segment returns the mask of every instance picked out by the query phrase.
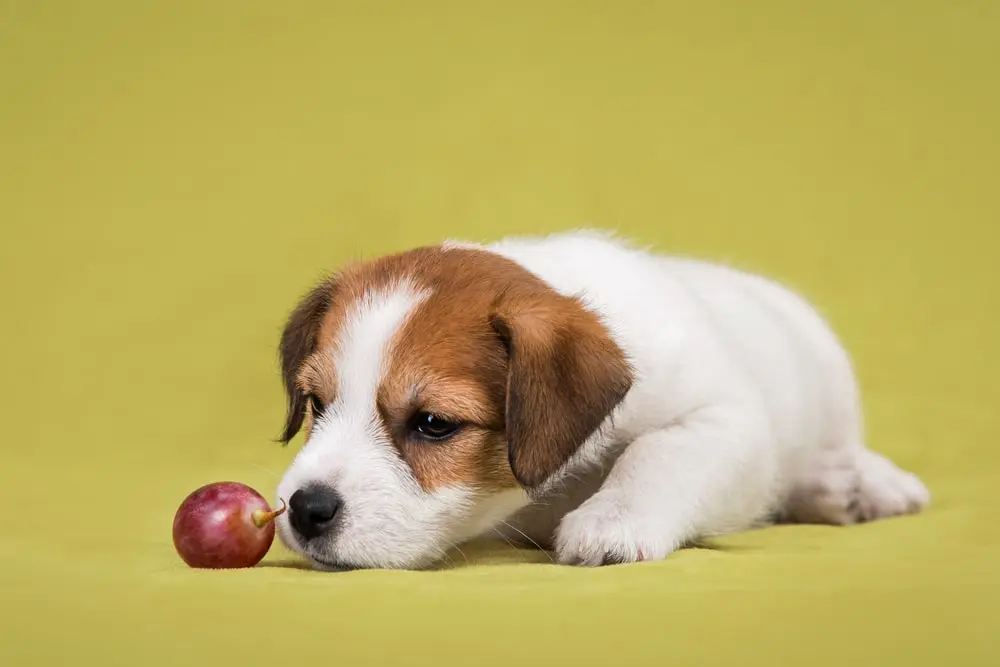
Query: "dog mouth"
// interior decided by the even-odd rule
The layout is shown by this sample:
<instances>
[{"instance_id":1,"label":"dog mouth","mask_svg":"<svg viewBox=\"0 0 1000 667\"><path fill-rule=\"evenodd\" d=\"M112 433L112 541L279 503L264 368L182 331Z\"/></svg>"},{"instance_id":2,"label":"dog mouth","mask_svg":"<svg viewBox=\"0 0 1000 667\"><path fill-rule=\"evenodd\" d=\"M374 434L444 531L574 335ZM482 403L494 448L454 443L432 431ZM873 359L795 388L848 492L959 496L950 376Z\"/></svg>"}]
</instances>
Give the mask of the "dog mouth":
<instances>
[{"instance_id":1,"label":"dog mouth","mask_svg":"<svg viewBox=\"0 0 1000 667\"><path fill-rule=\"evenodd\" d=\"M304 545L300 544L299 552L308 560L315 570L319 571L334 572L343 572L364 569L362 566L333 557L325 553L316 553L319 549L315 548L320 545L308 544Z\"/></svg>"},{"instance_id":2,"label":"dog mouth","mask_svg":"<svg viewBox=\"0 0 1000 667\"><path fill-rule=\"evenodd\" d=\"M346 572L363 569L362 567L342 561L323 559L307 554L307 556L314 568L319 571L330 572Z\"/></svg>"},{"instance_id":3,"label":"dog mouth","mask_svg":"<svg viewBox=\"0 0 1000 667\"><path fill-rule=\"evenodd\" d=\"M315 570L333 572L344 572L362 568L352 564L315 555L309 544L303 542L289 529L283 524L279 524L278 535L281 542L291 551L305 558Z\"/></svg>"}]
</instances>

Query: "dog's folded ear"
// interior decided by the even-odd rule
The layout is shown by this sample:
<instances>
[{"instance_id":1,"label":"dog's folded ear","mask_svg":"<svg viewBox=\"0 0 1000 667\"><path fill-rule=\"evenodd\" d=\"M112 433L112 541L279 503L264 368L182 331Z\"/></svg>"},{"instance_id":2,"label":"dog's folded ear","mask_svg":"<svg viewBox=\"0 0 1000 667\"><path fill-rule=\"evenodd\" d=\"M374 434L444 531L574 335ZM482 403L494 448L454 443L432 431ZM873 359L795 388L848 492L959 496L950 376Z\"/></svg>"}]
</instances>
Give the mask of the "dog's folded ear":
<instances>
[{"instance_id":1,"label":"dog's folded ear","mask_svg":"<svg viewBox=\"0 0 1000 667\"><path fill-rule=\"evenodd\" d=\"M306 413L306 399L297 384L297 377L302 364L316 349L319 331L324 317L329 310L335 293L337 281L332 277L324 280L310 291L299 303L287 320L281 338L279 348L280 363L283 382L287 397L287 411L284 429L279 441L286 445L301 429Z\"/></svg>"},{"instance_id":2,"label":"dog's folded ear","mask_svg":"<svg viewBox=\"0 0 1000 667\"><path fill-rule=\"evenodd\" d=\"M508 355L505 424L509 460L514 476L520 484L529 488L538 486L559 469L598 428L627 394L633 383L633 370L625 355L599 317L584 306L579 299L561 295L545 285L520 294L506 293L495 304L490 323L505 345Z\"/></svg>"}]
</instances>

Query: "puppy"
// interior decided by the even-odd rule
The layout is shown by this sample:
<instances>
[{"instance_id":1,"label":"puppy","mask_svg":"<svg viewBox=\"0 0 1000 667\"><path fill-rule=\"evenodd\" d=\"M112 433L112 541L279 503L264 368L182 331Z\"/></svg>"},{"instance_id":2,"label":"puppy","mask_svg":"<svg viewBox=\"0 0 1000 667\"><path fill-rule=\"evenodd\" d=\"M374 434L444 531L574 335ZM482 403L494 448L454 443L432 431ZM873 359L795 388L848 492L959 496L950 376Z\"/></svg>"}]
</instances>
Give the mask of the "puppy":
<instances>
[{"instance_id":1,"label":"puppy","mask_svg":"<svg viewBox=\"0 0 1000 667\"><path fill-rule=\"evenodd\" d=\"M291 314L280 342L281 365L288 401L284 443L303 430L307 439L276 490L291 508L277 524L281 540L319 569L420 568L436 562L451 546L491 531L554 551L559 563L591 566L659 559L700 538L749 529L776 521L848 524L920 511L930 500L922 481L865 447L857 386L848 355L818 314L797 295L766 279L705 262L658 256L597 232L572 232L537 238L512 238L487 246L459 243L425 247L349 266L311 291Z\"/></svg>"}]
</instances>

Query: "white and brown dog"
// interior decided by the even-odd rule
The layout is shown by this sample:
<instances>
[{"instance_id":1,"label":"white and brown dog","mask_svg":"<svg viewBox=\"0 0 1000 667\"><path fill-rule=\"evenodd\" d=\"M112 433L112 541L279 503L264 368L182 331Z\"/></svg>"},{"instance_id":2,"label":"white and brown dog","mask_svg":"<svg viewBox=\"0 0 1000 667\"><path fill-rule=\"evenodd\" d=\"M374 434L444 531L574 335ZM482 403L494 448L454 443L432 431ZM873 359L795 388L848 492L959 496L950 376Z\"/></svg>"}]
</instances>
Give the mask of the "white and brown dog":
<instances>
[{"instance_id":1,"label":"white and brown dog","mask_svg":"<svg viewBox=\"0 0 1000 667\"><path fill-rule=\"evenodd\" d=\"M277 488L291 509L279 522L280 539L319 568L418 568L435 562L452 546L489 531L554 550L560 563L594 565L660 559L697 538L747 529L777 520L846 524L920 511L930 499L923 483L864 445L857 386L848 356L818 314L795 294L768 280L709 263L657 256L597 233L577 232L538 238L508 239L489 246L450 242L355 264L315 288L292 313L281 339L282 368L289 401L284 442L303 428L308 439Z\"/></svg>"}]
</instances>

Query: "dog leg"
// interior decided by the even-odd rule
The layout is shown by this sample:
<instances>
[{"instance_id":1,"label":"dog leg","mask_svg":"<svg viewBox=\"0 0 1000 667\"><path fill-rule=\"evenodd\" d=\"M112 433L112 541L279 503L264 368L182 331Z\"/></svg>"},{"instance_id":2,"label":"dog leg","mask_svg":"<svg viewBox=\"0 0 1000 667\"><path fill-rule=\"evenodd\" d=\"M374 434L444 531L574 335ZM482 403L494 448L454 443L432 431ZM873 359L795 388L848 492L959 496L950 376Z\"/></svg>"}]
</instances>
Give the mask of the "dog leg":
<instances>
[{"instance_id":1,"label":"dog leg","mask_svg":"<svg viewBox=\"0 0 1000 667\"><path fill-rule=\"evenodd\" d=\"M777 453L761 411L741 406L702 409L671 428L646 434L633 441L616 461L600 489L581 506L564 517L556 531L555 551L560 563L592 566L661 559L693 539L750 528L774 508L777 467Z\"/></svg>"},{"instance_id":2,"label":"dog leg","mask_svg":"<svg viewBox=\"0 0 1000 667\"><path fill-rule=\"evenodd\" d=\"M784 513L785 520L790 522L847 525L900 515L917 513L929 504L930 498L927 488L915 475L901 469L885 457L862 446L848 445L832 451L823 452L797 481L787 501Z\"/></svg>"}]
</instances>

